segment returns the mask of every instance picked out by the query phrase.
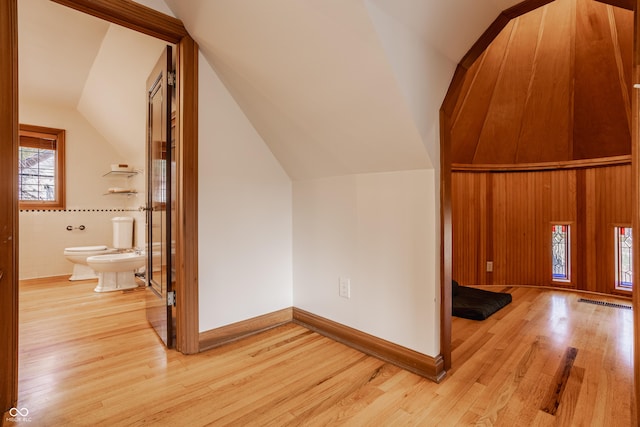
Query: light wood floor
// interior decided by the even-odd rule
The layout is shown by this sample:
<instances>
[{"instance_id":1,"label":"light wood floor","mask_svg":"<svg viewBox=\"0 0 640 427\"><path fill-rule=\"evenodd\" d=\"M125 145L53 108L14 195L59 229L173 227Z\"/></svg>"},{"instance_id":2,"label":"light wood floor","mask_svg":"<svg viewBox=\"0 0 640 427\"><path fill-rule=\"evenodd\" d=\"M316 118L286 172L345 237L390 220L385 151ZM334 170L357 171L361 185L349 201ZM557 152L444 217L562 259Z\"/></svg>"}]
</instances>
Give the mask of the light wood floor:
<instances>
[{"instance_id":1,"label":"light wood floor","mask_svg":"<svg viewBox=\"0 0 640 427\"><path fill-rule=\"evenodd\" d=\"M20 383L19 408L28 408L31 423L6 425L59 426L66 425L158 425L162 426L237 425L410 425L443 426L457 425L632 426L632 311L577 302L577 294L512 287L514 302L488 320L477 322L454 318L453 368L442 384L436 384L292 324L287 325L228 346L192 356L165 350L145 321L143 290L101 294L93 293L94 281L21 284L20 355Z\"/></svg>"}]
</instances>

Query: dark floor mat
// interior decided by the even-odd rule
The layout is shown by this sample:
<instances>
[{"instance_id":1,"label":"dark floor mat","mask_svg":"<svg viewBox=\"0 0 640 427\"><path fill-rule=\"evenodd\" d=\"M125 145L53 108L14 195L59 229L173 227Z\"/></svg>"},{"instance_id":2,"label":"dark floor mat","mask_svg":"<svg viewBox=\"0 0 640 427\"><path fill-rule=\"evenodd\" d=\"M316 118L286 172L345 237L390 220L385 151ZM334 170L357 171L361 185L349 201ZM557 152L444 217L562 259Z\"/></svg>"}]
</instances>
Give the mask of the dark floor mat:
<instances>
[{"instance_id":1,"label":"dark floor mat","mask_svg":"<svg viewBox=\"0 0 640 427\"><path fill-rule=\"evenodd\" d=\"M507 305L512 302L512 295L507 293L494 292L453 284L452 307L452 315L458 317L476 320L483 320Z\"/></svg>"}]
</instances>

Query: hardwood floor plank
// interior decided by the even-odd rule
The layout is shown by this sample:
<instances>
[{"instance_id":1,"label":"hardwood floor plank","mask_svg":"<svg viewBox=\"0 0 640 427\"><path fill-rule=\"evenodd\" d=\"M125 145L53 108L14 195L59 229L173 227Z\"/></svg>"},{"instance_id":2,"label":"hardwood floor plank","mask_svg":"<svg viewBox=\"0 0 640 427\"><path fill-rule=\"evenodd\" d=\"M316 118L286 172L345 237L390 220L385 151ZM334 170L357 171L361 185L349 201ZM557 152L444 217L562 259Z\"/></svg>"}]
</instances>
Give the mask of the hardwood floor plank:
<instances>
[{"instance_id":1,"label":"hardwood floor plank","mask_svg":"<svg viewBox=\"0 0 640 427\"><path fill-rule=\"evenodd\" d=\"M94 294L95 281L69 282L60 278L21 285L19 406L28 408L34 425L146 426L201 425L317 426L338 424L359 425L493 425L498 426L631 425L632 402L632 321L629 311L577 302L577 293L530 288L509 288L515 301L498 316L479 322L453 318L454 364L443 383L437 384L312 332L296 324L288 324L209 351L189 356L164 348L148 324L144 312L144 289L126 293ZM541 410L568 346L578 350L561 394L555 417Z\"/></svg>"},{"instance_id":2,"label":"hardwood floor plank","mask_svg":"<svg viewBox=\"0 0 640 427\"><path fill-rule=\"evenodd\" d=\"M554 378L550 392L546 400L541 409L546 412L552 415L555 415L562 399L563 393L572 370L574 362L577 356L578 351L579 350L573 347L569 347L566 351L563 359L561 362L556 375Z\"/></svg>"}]
</instances>

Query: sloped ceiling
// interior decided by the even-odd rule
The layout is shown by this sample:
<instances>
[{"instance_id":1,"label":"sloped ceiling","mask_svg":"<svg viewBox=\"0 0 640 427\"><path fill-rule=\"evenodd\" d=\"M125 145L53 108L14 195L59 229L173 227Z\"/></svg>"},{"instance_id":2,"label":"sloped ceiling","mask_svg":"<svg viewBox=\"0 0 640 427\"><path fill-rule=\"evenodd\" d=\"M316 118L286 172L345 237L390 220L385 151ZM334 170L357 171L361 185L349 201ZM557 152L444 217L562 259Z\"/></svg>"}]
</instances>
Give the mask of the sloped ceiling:
<instances>
[{"instance_id":1,"label":"sloped ceiling","mask_svg":"<svg viewBox=\"0 0 640 427\"><path fill-rule=\"evenodd\" d=\"M501 11L519 2L512 0L453 0L438 2L419 0L271 0L258 2L245 0L140 1L166 13L165 4L182 21L199 44L207 60L214 68L259 133L293 179L307 179L346 174L430 168L439 164L438 120L437 111L457 63ZM109 24L44 0L21 0L19 4L21 95L45 98L70 105L77 105ZM24 33L45 35L34 46L23 45ZM382 15L394 25L384 28ZM412 51L404 43L410 39ZM408 38L396 37L402 31ZM377 18L370 15L375 7Z\"/></svg>"},{"instance_id":2,"label":"sloped ceiling","mask_svg":"<svg viewBox=\"0 0 640 427\"><path fill-rule=\"evenodd\" d=\"M454 113L452 135L452 159L455 164L508 164L550 162L597 158L631 154L631 114L633 22L633 12L591 0L557 0L550 4L511 21L468 72Z\"/></svg>"},{"instance_id":3,"label":"sloped ceiling","mask_svg":"<svg viewBox=\"0 0 640 427\"><path fill-rule=\"evenodd\" d=\"M137 168L143 168L145 163L146 113L147 105L146 80L165 47L165 42L116 25L110 25L90 72L85 82L81 98L76 108L114 147L123 158Z\"/></svg>"},{"instance_id":4,"label":"sloped ceiling","mask_svg":"<svg viewBox=\"0 0 640 427\"><path fill-rule=\"evenodd\" d=\"M22 0L18 2L19 54L19 94L21 99L36 100L43 103L75 107L79 101L83 88L103 39L109 27L106 22L53 3L48 0Z\"/></svg>"},{"instance_id":5,"label":"sloped ceiling","mask_svg":"<svg viewBox=\"0 0 640 427\"><path fill-rule=\"evenodd\" d=\"M364 172L376 172L425 168L430 166L430 162L395 84L391 71L362 2L286 1L251 2L230 0L226 1L167 2L197 41L205 55L259 133L292 179L304 179Z\"/></svg>"},{"instance_id":6,"label":"sloped ceiling","mask_svg":"<svg viewBox=\"0 0 640 427\"><path fill-rule=\"evenodd\" d=\"M101 20L47 0L20 0L19 4L19 66L20 100L77 109L124 159L139 167L144 166L144 151L146 111L145 102L145 85L147 77L165 45L162 41L147 36ZM163 6L162 0L153 2Z\"/></svg>"},{"instance_id":7,"label":"sloped ceiling","mask_svg":"<svg viewBox=\"0 0 640 427\"><path fill-rule=\"evenodd\" d=\"M284 0L259 2L244 0L195 0L191 1L167 0L168 5L196 40L208 61L213 66L254 126L293 179L308 179L343 174L427 168L439 163L438 150L425 150L436 136L432 124L437 122L437 109L407 99L412 93L413 82L399 81L401 68L411 61L406 58L388 58L394 47L403 50L391 33L384 44L380 38L387 36L372 22L367 1ZM446 74L450 78L457 62L501 11L518 1L451 0L444 2L426 2L422 0L371 0L376 8L389 16L422 42L425 50L435 50L445 58ZM438 88L430 102L440 105L449 82L436 73ZM433 116L426 125L416 122L426 113ZM422 87L415 87L417 93L428 95ZM433 67L441 67L442 63L433 63Z\"/></svg>"}]
</instances>

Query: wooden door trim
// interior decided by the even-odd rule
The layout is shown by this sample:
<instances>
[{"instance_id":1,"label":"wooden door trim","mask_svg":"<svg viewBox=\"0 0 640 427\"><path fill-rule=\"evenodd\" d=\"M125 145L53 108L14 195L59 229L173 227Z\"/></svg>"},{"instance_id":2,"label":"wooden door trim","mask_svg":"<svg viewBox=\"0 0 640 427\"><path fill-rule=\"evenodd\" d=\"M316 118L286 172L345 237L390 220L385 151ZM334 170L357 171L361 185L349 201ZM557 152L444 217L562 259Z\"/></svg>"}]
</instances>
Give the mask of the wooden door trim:
<instances>
[{"instance_id":1,"label":"wooden door trim","mask_svg":"<svg viewBox=\"0 0 640 427\"><path fill-rule=\"evenodd\" d=\"M132 1L126 0L50 0L52 1L102 19L163 40L176 44L184 37L189 36L181 21L177 19Z\"/></svg>"},{"instance_id":2,"label":"wooden door trim","mask_svg":"<svg viewBox=\"0 0 640 427\"><path fill-rule=\"evenodd\" d=\"M441 354L444 360L444 370L451 369L451 288L453 255L452 250L451 195L451 173L452 169L451 154L451 143L452 119L453 111L460 95L465 76L469 69L488 47L510 20L550 3L556 0L526 0L521 3L503 11L493 22L468 51L458 65L440 110L440 150L441 180L440 194L441 202L441 265L440 269L441 285L441 315L440 344Z\"/></svg>"},{"instance_id":3,"label":"wooden door trim","mask_svg":"<svg viewBox=\"0 0 640 427\"><path fill-rule=\"evenodd\" d=\"M178 87L177 91L176 138L176 174L177 178L176 187L176 288L177 301L176 308L176 349L185 354L197 353L199 349L198 278L198 249L197 245L198 221L197 177L198 173L198 47L179 20L129 0L50 0L55 2L139 32L176 44Z\"/></svg>"},{"instance_id":4,"label":"wooden door trim","mask_svg":"<svg viewBox=\"0 0 640 427\"><path fill-rule=\"evenodd\" d=\"M0 353L0 366L2 370L0 385L0 415L16 405L18 396L18 235L17 162L13 161L10 167L0 167L0 184L3 188L0 196L0 267L3 276L0 282L0 319L2 326L3 347ZM3 53L0 57L0 123L0 159L17 159L18 139L18 55L17 32L17 0L5 0L0 3L0 49Z\"/></svg>"},{"instance_id":5,"label":"wooden door trim","mask_svg":"<svg viewBox=\"0 0 640 427\"><path fill-rule=\"evenodd\" d=\"M632 136L631 140L632 148L632 226L636 230L640 229L640 120L640 90L636 89L635 85L640 83L640 0L636 0L634 14L634 37L632 71L632 82L634 86L632 97ZM640 293L638 289L640 266L640 244L637 239L632 242L634 275L635 288L632 295L633 315L634 343L633 359L634 369L634 399L635 405L632 405L632 410L635 417L636 425L640 425L640 306Z\"/></svg>"}]
</instances>

